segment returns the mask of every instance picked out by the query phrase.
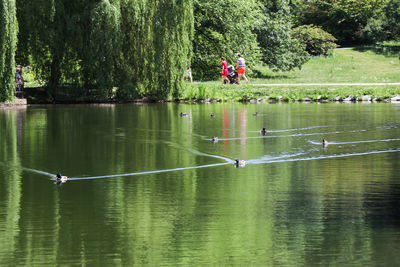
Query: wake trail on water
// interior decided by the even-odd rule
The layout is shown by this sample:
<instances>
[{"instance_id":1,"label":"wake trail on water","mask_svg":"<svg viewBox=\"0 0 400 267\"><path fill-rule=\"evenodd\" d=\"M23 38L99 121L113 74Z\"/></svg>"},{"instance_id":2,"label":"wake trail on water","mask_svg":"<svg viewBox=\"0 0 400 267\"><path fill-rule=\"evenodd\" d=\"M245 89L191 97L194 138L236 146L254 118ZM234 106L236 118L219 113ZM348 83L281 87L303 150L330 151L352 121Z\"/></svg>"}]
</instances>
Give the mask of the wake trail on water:
<instances>
[{"instance_id":1,"label":"wake trail on water","mask_svg":"<svg viewBox=\"0 0 400 267\"><path fill-rule=\"evenodd\" d=\"M257 159L253 159L247 160L247 163L250 164L257 164L269 162L273 160L275 160L291 158L307 154L314 150L309 150L311 151L301 151L295 152L289 153L291 152L286 152L276 156L272 155L265 155Z\"/></svg>"},{"instance_id":2,"label":"wake trail on water","mask_svg":"<svg viewBox=\"0 0 400 267\"><path fill-rule=\"evenodd\" d=\"M268 164L286 162L293 162L317 160L322 159L339 158L377 154L386 153L391 153L400 152L400 149L378 150L363 152L338 154L311 156L307 157L306 154L319 151L316 149L311 149L307 151L301 150L285 152L278 155L265 155L259 158L246 160L246 164ZM169 141L161 141L170 146L178 149L185 150L196 155L208 157L223 160L223 163L208 164L204 165L183 167L149 171L136 172L95 176L79 177L69 177L67 181L72 181L98 179L132 176L163 173L196 169L222 166L232 164L234 164L234 160L222 156L204 153ZM368 130L362 130L342 131L334 131L322 133L295 133L287 135L271 135L252 137L224 138L219 139L220 141L229 140L257 139L260 138L275 138L296 137L311 136L326 135L346 133L364 132ZM329 145L337 145L356 144L382 142L391 142L400 141L400 139L393 138L389 139L365 140L344 142L338 141L329 141ZM55 174L35 169L14 165L5 164L0 162L1 165L50 177L55 181ZM271 133L297 131L308 130L310 129L332 127L330 126L312 126L307 127L283 130L271 130L266 133ZM307 140L308 143L321 146L321 142ZM375 127L378 129L382 129L387 130L388 125L383 127ZM395 127L388 126L392 129Z\"/></svg>"},{"instance_id":3,"label":"wake trail on water","mask_svg":"<svg viewBox=\"0 0 400 267\"><path fill-rule=\"evenodd\" d=\"M279 130L267 130L268 132L275 133L283 132L300 131L314 129L320 128L324 128L333 127L328 125L329 126L313 126L298 128L287 129ZM251 132L260 132L258 131L248 131Z\"/></svg>"},{"instance_id":4,"label":"wake trail on water","mask_svg":"<svg viewBox=\"0 0 400 267\"><path fill-rule=\"evenodd\" d=\"M52 174L47 172L34 169L24 167L20 167L24 170L29 172L33 172L39 174L41 174L46 176L53 177L53 179L56 175L57 174Z\"/></svg>"},{"instance_id":5,"label":"wake trail on water","mask_svg":"<svg viewBox=\"0 0 400 267\"><path fill-rule=\"evenodd\" d=\"M293 137L310 136L319 135L324 135L335 134L346 133L343 131L328 132L322 133L302 133L286 135L277 135L269 136L268 133L268 129L267 131L267 135L263 136L251 137L246 137L228 138L220 138L219 141L230 141L237 140L256 139L278 138ZM363 130L358 130L361 131L365 131Z\"/></svg>"},{"instance_id":6,"label":"wake trail on water","mask_svg":"<svg viewBox=\"0 0 400 267\"><path fill-rule=\"evenodd\" d=\"M177 171L181 171L185 170L205 168L210 167L222 166L224 165L233 164L234 162L233 160L228 158L216 155L209 154L203 153L193 149L183 147L176 144L172 142L164 142L167 144L171 146L171 147L175 147L186 150L194 154L213 158L221 159L225 161L224 163L209 164L205 165L188 167L174 168L161 170L149 171L130 173L123 174L105 175L100 176L82 177L72 177L68 178L69 182L71 179L72 181L81 180L100 179L118 177L133 176L140 175L153 174L170 172Z\"/></svg>"},{"instance_id":7,"label":"wake trail on water","mask_svg":"<svg viewBox=\"0 0 400 267\"><path fill-rule=\"evenodd\" d=\"M350 157L355 156L360 156L376 154L400 152L400 149L391 149L389 150L378 150L365 152L353 153L336 154L328 155L323 155L310 157L296 158L284 158L282 159L278 158L264 159L262 158L250 160L247 161L247 164L258 164L275 163L288 162L307 161L323 159L338 158Z\"/></svg>"},{"instance_id":8,"label":"wake trail on water","mask_svg":"<svg viewBox=\"0 0 400 267\"><path fill-rule=\"evenodd\" d=\"M191 148L187 148L182 146L179 146L178 144L171 142L166 141L163 143L165 143L172 147L182 149L190 152L194 154L209 157L214 158L221 159L227 162L228 163L233 163L234 161L232 159L217 155L209 154L198 151Z\"/></svg>"},{"instance_id":9,"label":"wake trail on water","mask_svg":"<svg viewBox=\"0 0 400 267\"><path fill-rule=\"evenodd\" d=\"M7 164L0 162L0 165L17 169L20 169L24 171L31 172L47 176L51 177L55 177L55 174L52 174L44 171L28 168L21 166Z\"/></svg>"},{"instance_id":10,"label":"wake trail on water","mask_svg":"<svg viewBox=\"0 0 400 267\"><path fill-rule=\"evenodd\" d=\"M377 140L369 140L353 141L347 142L333 141L329 141L329 145L337 145L354 144L368 143L385 142L400 141L400 139L379 139ZM318 142L310 140L308 142L315 145L321 145L321 142Z\"/></svg>"},{"instance_id":11,"label":"wake trail on water","mask_svg":"<svg viewBox=\"0 0 400 267\"><path fill-rule=\"evenodd\" d=\"M377 150L365 152L324 155L305 157L298 157L306 154L316 150L293 152L295 153L284 153L280 155L276 156L270 155L265 155L260 158L247 160L245 164L267 164L289 162L295 162L317 160L323 159L338 158L369 155L375 154L390 153L400 152L400 149L390 149L388 150ZM103 175L99 176L79 177L69 177L67 181L89 180L110 178L132 176L142 175L163 173L188 170L205 168L222 166L232 164L235 162L230 159L218 156L210 155L196 151L194 151L200 155L214 156L215 158L224 159L227 161L223 163L210 164L198 166L186 167L175 168L151 171L136 172L120 174ZM17 167L23 170L40 174L51 177L55 181L55 175L47 172L29 168L23 167ZM3 163L0 164L8 166Z\"/></svg>"},{"instance_id":12,"label":"wake trail on water","mask_svg":"<svg viewBox=\"0 0 400 267\"><path fill-rule=\"evenodd\" d=\"M153 174L170 172L177 171L205 168L212 167L221 166L231 164L226 162L227 163L221 163L204 165L191 167L187 167L168 169L160 170L131 173L122 174L108 175L99 176L83 177L74 177L68 178L68 181L72 180L83 180L96 179L100 179L118 177L132 176L139 175Z\"/></svg>"}]
</instances>

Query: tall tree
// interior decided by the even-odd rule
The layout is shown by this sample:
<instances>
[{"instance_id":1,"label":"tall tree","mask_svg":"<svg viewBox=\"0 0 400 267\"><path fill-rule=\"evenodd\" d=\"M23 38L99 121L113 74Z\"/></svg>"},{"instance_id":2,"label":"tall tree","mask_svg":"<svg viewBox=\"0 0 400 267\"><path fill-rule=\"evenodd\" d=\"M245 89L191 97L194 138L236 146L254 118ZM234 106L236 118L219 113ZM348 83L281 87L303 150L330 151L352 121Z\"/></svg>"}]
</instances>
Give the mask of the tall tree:
<instances>
[{"instance_id":1,"label":"tall tree","mask_svg":"<svg viewBox=\"0 0 400 267\"><path fill-rule=\"evenodd\" d=\"M169 96L177 97L182 86L182 77L183 77L188 58L190 58L193 27L193 4L192 0L165 0L161 1L151 0L144 1L126 0L121 0L121 59L118 98L127 99L138 96L145 96L155 99L162 99Z\"/></svg>"},{"instance_id":2,"label":"tall tree","mask_svg":"<svg viewBox=\"0 0 400 267\"><path fill-rule=\"evenodd\" d=\"M2 0L0 4L0 38L1 42L0 59L0 102L9 101L13 99L14 92L15 88L14 76L13 76L15 69L15 54L17 42L17 35L18 27L16 17L16 6L15 0Z\"/></svg>"},{"instance_id":3,"label":"tall tree","mask_svg":"<svg viewBox=\"0 0 400 267\"><path fill-rule=\"evenodd\" d=\"M220 58L225 57L229 64L236 64L236 53L241 53L246 60L246 65L251 66L259 62L260 56L260 50L257 41L257 37L253 30L261 26L262 18L261 6L257 0L239 0L235 1L215 0L194 0L195 26L195 31L193 47L194 51L192 62L192 68L195 79L213 79L217 77L219 72L221 62Z\"/></svg>"},{"instance_id":4,"label":"tall tree","mask_svg":"<svg viewBox=\"0 0 400 267\"><path fill-rule=\"evenodd\" d=\"M51 57L50 46L54 33L55 0L16 0L17 4L17 17L20 30L18 33L18 46L16 54L16 60L17 64L26 65L31 64L35 67L35 71L38 76L37 78L41 81L48 82L50 75Z\"/></svg>"},{"instance_id":5,"label":"tall tree","mask_svg":"<svg viewBox=\"0 0 400 267\"><path fill-rule=\"evenodd\" d=\"M383 9L389 38L391 38L395 39L400 37L400 0L389 0Z\"/></svg>"},{"instance_id":6,"label":"tall tree","mask_svg":"<svg viewBox=\"0 0 400 267\"><path fill-rule=\"evenodd\" d=\"M262 25L256 30L258 41L262 51L262 61L268 65L272 69L276 71L280 70L285 71L289 71L295 68L300 68L309 58L304 45L302 45L300 41L291 37L291 26L292 16L288 0L276 0L272 1L262 0L264 17Z\"/></svg>"},{"instance_id":7,"label":"tall tree","mask_svg":"<svg viewBox=\"0 0 400 267\"><path fill-rule=\"evenodd\" d=\"M183 83L182 78L187 60L190 56L193 22L193 7L192 0L142 0L90 0L86 1L76 0L18 0L21 4L21 20L26 27L22 28L19 60L26 62L31 61L42 79L47 85L49 95L56 100L60 86L75 98L90 100L97 99L107 99L113 94L112 87L119 87L118 98L130 99L140 96L147 96L153 98L165 98L169 96L177 96ZM27 52L32 57L24 57L22 52Z\"/></svg>"},{"instance_id":8,"label":"tall tree","mask_svg":"<svg viewBox=\"0 0 400 267\"><path fill-rule=\"evenodd\" d=\"M116 69L119 53L120 11L120 0L109 1L101 1L93 4L89 12L88 33L80 53L82 60L80 64L83 69L83 83L86 88L93 97L105 99L109 98L112 94L112 89L115 84Z\"/></svg>"}]
</instances>

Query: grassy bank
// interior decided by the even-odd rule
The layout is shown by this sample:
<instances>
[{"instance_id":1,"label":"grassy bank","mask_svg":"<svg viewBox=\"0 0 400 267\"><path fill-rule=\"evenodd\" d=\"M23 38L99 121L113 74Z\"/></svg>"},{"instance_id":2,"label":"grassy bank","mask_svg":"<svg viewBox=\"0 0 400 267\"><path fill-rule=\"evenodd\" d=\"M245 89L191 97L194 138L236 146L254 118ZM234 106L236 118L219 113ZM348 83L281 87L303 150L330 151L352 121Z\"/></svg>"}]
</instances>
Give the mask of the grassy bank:
<instances>
[{"instance_id":1,"label":"grassy bank","mask_svg":"<svg viewBox=\"0 0 400 267\"><path fill-rule=\"evenodd\" d=\"M255 70L250 78L250 85L221 85L219 81L202 82L188 85L182 95L182 99L212 99L246 101L253 99L279 99L283 101L300 101L306 98L334 100L338 97L345 98L351 95L360 98L366 95L370 95L372 99L384 100L400 93L400 86L396 85L342 85L338 86L326 85L308 85L292 87L291 84L328 83L391 83L400 82L400 64L396 53L379 53L373 48L336 49L331 57L315 57L305 64L302 69L289 72L274 72L265 66L256 66ZM288 84L280 86L274 84Z\"/></svg>"},{"instance_id":2,"label":"grassy bank","mask_svg":"<svg viewBox=\"0 0 400 267\"><path fill-rule=\"evenodd\" d=\"M336 49L331 57L314 57L303 66L301 70L297 70L290 72L273 72L266 67L257 67L260 73L258 79L252 79L252 83L354 83L358 82L367 83L381 83L396 82L400 81L400 64L396 53L388 54L382 54L373 49L363 48L354 48L352 49Z\"/></svg>"},{"instance_id":3,"label":"grassy bank","mask_svg":"<svg viewBox=\"0 0 400 267\"><path fill-rule=\"evenodd\" d=\"M297 101L301 101L307 98L314 101L321 100L336 101L338 96L342 99L352 95L356 98L360 99L364 96L369 95L373 99L380 101L390 98L400 93L400 86L345 86L337 87L333 88L328 86L283 87L264 88L255 86L239 86L231 85L227 86L207 84L194 84L188 86L182 95L182 99L188 100L201 99L211 99L225 101L249 101L253 99L266 100L274 100L290 102Z\"/></svg>"},{"instance_id":4,"label":"grassy bank","mask_svg":"<svg viewBox=\"0 0 400 267\"><path fill-rule=\"evenodd\" d=\"M285 83L289 84L308 83L355 83L359 82L366 83L377 83L400 82L400 65L397 53L391 53L383 54L375 49L364 47L359 47L350 49L344 48L335 49L332 56L328 57L313 57L307 63L303 65L301 70L297 69L289 72L274 72L266 66L255 66L253 73L249 74L250 81L252 85L261 84L280 84ZM207 84L218 84L220 80L205 82Z\"/></svg>"}]
</instances>

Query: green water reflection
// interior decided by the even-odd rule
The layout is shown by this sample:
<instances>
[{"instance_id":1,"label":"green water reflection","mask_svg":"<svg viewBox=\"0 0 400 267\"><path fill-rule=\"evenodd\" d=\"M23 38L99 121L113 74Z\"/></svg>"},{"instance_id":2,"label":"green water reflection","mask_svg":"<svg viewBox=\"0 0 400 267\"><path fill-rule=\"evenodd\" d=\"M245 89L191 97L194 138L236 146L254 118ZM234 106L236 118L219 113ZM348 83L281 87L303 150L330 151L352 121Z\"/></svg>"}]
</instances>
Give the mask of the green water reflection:
<instances>
[{"instance_id":1,"label":"green water reflection","mask_svg":"<svg viewBox=\"0 0 400 267\"><path fill-rule=\"evenodd\" d=\"M192 266L398 266L400 262L400 176L400 105L388 104L226 104L196 105L157 104L153 105L119 105L30 107L26 110L0 110L0 266L69 265ZM46 173L54 174L58 172L73 178L62 186L57 186ZM246 168L235 168L232 163L235 158L247 160ZM324 137L331 143L325 148L320 144ZM151 171L185 168L167 172L151 173ZM219 136L218 144L211 143L212 136ZM150 173L131 176L120 175L140 172ZM265 137L259 132L264 126L268 131ZM180 111L189 113L189 117L179 117ZM261 116L251 116L256 110ZM212 165L205 168L194 167Z\"/></svg>"}]
</instances>

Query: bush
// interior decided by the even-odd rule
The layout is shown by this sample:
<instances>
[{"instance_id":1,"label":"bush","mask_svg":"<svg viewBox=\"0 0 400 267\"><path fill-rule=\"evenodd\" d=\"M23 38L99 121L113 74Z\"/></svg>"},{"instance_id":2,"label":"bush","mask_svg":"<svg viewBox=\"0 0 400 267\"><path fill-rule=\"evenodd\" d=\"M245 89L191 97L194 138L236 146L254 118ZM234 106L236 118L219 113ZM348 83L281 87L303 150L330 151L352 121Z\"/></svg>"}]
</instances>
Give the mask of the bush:
<instances>
[{"instance_id":1,"label":"bush","mask_svg":"<svg viewBox=\"0 0 400 267\"><path fill-rule=\"evenodd\" d=\"M371 18L368 22L365 28L363 29L362 34L362 39L367 43L373 43L387 39L388 35L387 31L384 29L386 28L384 19L378 18Z\"/></svg>"},{"instance_id":2,"label":"bush","mask_svg":"<svg viewBox=\"0 0 400 267\"><path fill-rule=\"evenodd\" d=\"M398 41L386 41L382 42L377 42L375 46L375 50L379 53L386 55L392 56L397 55L398 51L400 51L400 42Z\"/></svg>"},{"instance_id":3,"label":"bush","mask_svg":"<svg viewBox=\"0 0 400 267\"><path fill-rule=\"evenodd\" d=\"M327 56L331 54L333 50L337 46L335 42L337 40L334 36L318 27L313 25L303 25L292 29L291 33L293 38L295 38L299 40L306 45L306 51L311 55L315 56L322 55Z\"/></svg>"}]
</instances>

